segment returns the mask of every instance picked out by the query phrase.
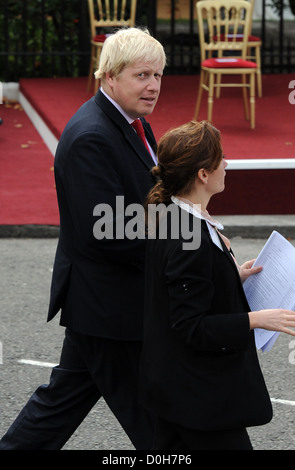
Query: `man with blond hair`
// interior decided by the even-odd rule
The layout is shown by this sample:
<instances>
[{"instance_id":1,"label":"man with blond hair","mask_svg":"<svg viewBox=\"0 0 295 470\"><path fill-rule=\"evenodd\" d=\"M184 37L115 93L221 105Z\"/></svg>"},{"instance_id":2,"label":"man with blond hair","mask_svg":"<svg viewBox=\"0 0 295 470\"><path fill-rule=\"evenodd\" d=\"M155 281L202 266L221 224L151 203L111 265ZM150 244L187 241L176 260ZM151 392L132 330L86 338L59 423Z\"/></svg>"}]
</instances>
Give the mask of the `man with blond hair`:
<instances>
[{"instance_id":1,"label":"man with blond hair","mask_svg":"<svg viewBox=\"0 0 295 470\"><path fill-rule=\"evenodd\" d=\"M60 324L66 328L60 363L52 371L49 384L39 386L0 442L0 449L41 450L56 450L61 449L98 400L103 397L129 437L136 449L150 449L152 445L153 420L138 403L137 390L138 370L141 353L144 299L144 261L146 242L143 238L127 237L125 232L116 233L117 221L128 223L128 217L124 216L126 207L131 204L143 204L147 193L154 183L150 173L155 158L156 142L150 127L143 117L152 113L158 99L166 59L162 45L146 31L136 28L118 30L106 39L101 55L99 67L94 76L101 81L101 87L97 94L82 106L70 120L61 137L55 156L55 176L60 215L60 235L54 264L48 320L50 320L61 310ZM112 208L113 219L105 223L113 228L112 236L105 237L107 231L95 230L105 207ZM146 140L144 144L133 126L143 124ZM124 206L119 214L116 202L119 196Z\"/></svg>"}]
</instances>

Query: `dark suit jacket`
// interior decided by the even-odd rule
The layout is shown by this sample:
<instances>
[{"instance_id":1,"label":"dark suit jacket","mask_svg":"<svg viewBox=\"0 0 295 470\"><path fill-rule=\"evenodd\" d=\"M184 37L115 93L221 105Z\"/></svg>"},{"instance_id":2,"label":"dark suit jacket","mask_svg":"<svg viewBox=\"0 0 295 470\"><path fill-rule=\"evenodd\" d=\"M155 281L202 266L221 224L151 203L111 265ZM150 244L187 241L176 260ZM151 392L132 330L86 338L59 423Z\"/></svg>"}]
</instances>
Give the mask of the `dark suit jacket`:
<instances>
[{"instance_id":1,"label":"dark suit jacket","mask_svg":"<svg viewBox=\"0 0 295 470\"><path fill-rule=\"evenodd\" d=\"M202 430L234 429L268 422L272 416L272 408L258 361L252 330L250 333L248 315L250 309L245 296L239 274L231 255L224 245L224 252L212 242L205 220L201 222L201 246L194 251L182 249L183 238L173 240L168 226L168 239L149 239L146 255L146 289L144 338L141 377L141 396L146 407L156 415L185 427ZM193 216L189 215L191 225Z\"/></svg>"},{"instance_id":2,"label":"dark suit jacket","mask_svg":"<svg viewBox=\"0 0 295 470\"><path fill-rule=\"evenodd\" d=\"M61 137L57 150L54 163L57 194L60 213L60 237L57 249L53 274L48 319L52 319L61 308L61 324L81 333L110 338L130 340L142 339L143 296L144 292L144 258L146 243L144 239L115 239L99 239L94 236L94 224L101 218L93 215L95 206L105 204L114 208L114 217L108 223L108 230L116 226L115 217L122 218L123 213L116 214L116 196L123 196L125 207L132 203L142 204L154 182L150 174L150 170L154 164L151 156L127 121L100 91L96 95L82 106L70 120ZM147 137L151 145L155 148L156 142L149 125L143 120Z\"/></svg>"}]
</instances>

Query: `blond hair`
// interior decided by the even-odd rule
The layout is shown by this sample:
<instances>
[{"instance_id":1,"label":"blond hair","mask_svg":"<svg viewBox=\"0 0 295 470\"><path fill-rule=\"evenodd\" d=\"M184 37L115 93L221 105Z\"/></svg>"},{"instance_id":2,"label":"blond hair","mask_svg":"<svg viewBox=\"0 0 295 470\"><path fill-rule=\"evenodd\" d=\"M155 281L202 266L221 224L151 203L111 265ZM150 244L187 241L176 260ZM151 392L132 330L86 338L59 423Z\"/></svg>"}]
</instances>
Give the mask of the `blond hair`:
<instances>
[{"instance_id":1,"label":"blond hair","mask_svg":"<svg viewBox=\"0 0 295 470\"><path fill-rule=\"evenodd\" d=\"M154 38L152 37L147 29L133 28L122 28L107 38L103 46L100 56L99 65L97 70L94 75L96 79L101 79L105 78L105 74L109 73L113 76L118 76L124 67L137 61L152 62L161 62L163 70L166 64L166 57L163 46Z\"/></svg>"}]
</instances>

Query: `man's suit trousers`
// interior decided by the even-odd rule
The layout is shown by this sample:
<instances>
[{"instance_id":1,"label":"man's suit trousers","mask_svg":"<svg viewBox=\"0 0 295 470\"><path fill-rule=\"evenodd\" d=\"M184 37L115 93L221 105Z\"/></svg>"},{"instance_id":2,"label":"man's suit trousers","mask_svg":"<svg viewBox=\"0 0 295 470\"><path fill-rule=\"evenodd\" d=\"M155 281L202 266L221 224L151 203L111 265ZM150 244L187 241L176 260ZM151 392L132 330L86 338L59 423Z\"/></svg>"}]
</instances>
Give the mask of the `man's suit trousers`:
<instances>
[{"instance_id":1,"label":"man's suit trousers","mask_svg":"<svg viewBox=\"0 0 295 470\"><path fill-rule=\"evenodd\" d=\"M118 341L82 335L67 329L66 333L59 366L53 368L49 384L40 386L34 393L0 442L0 450L58 450L62 448L98 400L103 397L131 440L136 449L151 449L153 437L153 422L144 410L138 403L137 390L138 372L141 350L141 342ZM100 423L96 422L99 431Z\"/></svg>"}]
</instances>

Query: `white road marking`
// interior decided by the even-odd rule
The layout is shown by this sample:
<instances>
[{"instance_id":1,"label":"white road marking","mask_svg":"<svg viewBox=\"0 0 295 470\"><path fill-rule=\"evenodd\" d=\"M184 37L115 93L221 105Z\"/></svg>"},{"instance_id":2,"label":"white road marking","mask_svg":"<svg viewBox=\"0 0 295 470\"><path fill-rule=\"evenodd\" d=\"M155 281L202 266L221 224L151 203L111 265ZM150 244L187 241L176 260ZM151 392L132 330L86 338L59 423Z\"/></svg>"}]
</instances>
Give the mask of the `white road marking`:
<instances>
[{"instance_id":1,"label":"white road marking","mask_svg":"<svg viewBox=\"0 0 295 470\"><path fill-rule=\"evenodd\" d=\"M25 359L21 359L17 361L22 364L26 364L36 366L45 367L49 367L51 368L56 366L58 364L48 362L44 362L40 361Z\"/></svg>"},{"instance_id":2,"label":"white road marking","mask_svg":"<svg viewBox=\"0 0 295 470\"><path fill-rule=\"evenodd\" d=\"M24 364L42 367L47 367L51 368L56 366L58 364L47 362L45 362L27 359L22 359L18 360L19 363ZM273 403L277 403L291 406L295 406L295 401L280 399L275 398L271 398L271 400Z\"/></svg>"},{"instance_id":3,"label":"white road marking","mask_svg":"<svg viewBox=\"0 0 295 470\"><path fill-rule=\"evenodd\" d=\"M295 406L295 401L286 400L282 399L271 398L271 401L274 403L278 403L286 405Z\"/></svg>"}]
</instances>

